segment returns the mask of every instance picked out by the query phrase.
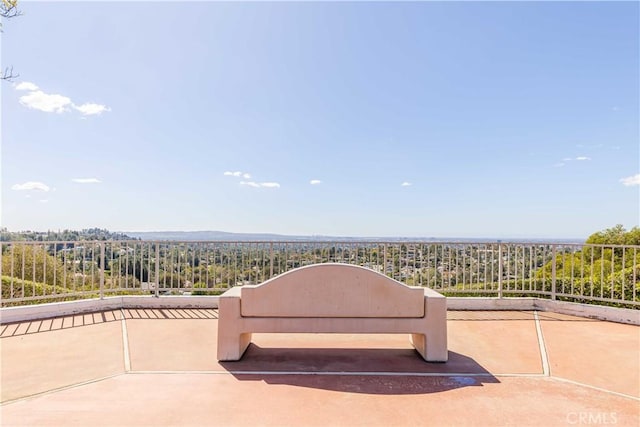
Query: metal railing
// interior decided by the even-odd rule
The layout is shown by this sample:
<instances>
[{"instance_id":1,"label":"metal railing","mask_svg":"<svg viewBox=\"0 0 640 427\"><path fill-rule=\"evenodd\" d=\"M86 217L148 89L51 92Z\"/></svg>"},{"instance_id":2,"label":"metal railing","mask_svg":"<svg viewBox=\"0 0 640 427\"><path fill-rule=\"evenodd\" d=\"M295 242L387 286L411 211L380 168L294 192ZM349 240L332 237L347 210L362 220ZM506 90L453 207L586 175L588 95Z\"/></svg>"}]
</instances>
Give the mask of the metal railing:
<instances>
[{"instance_id":1,"label":"metal railing","mask_svg":"<svg viewBox=\"0 0 640 427\"><path fill-rule=\"evenodd\" d=\"M233 241L197 242L137 241L28 242L3 242L0 254L0 274L2 278L2 306L18 305L86 298L102 298L113 295L216 295L233 286L259 283L294 268L315 263L337 262L360 265L382 273L409 285L430 287L448 295L505 297L514 296L531 296L562 300L640 308L640 246L534 243L386 242L325 241L293 242L265 241L243 242Z\"/></svg>"}]
</instances>

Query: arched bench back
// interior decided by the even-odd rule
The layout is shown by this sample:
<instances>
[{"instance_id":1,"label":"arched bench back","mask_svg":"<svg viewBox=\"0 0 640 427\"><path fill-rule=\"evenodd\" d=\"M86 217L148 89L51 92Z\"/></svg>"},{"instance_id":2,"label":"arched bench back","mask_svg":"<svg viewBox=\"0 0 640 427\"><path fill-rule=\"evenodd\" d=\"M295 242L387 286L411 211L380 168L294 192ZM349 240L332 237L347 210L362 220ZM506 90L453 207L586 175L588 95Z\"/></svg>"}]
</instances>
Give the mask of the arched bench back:
<instances>
[{"instance_id":1,"label":"arched bench back","mask_svg":"<svg viewBox=\"0 0 640 427\"><path fill-rule=\"evenodd\" d=\"M425 315L425 296L423 288L407 286L380 273L363 267L345 264L328 263L311 265L295 269L277 276L259 285L243 286L241 290L241 316L246 317L299 317L408 318L419 318Z\"/></svg>"}]
</instances>

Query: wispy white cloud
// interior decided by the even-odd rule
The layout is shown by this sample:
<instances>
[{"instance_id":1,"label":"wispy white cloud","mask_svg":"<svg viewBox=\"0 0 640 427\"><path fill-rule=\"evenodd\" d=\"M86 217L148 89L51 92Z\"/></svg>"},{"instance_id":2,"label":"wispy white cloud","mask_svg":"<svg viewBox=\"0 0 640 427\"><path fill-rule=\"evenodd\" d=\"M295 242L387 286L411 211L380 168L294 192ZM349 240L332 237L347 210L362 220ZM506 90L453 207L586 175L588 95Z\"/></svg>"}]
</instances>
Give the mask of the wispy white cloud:
<instances>
[{"instance_id":1,"label":"wispy white cloud","mask_svg":"<svg viewBox=\"0 0 640 427\"><path fill-rule=\"evenodd\" d=\"M628 186L633 186L640 185L640 173L635 175L634 175L620 179L620 181L623 185Z\"/></svg>"},{"instance_id":2,"label":"wispy white cloud","mask_svg":"<svg viewBox=\"0 0 640 427\"><path fill-rule=\"evenodd\" d=\"M47 192L50 191L50 187L45 184L41 182L30 181L22 184L16 184L11 187L12 190L21 191L35 190Z\"/></svg>"},{"instance_id":3,"label":"wispy white cloud","mask_svg":"<svg viewBox=\"0 0 640 427\"><path fill-rule=\"evenodd\" d=\"M246 172L238 171L225 171L222 175L242 178L244 179L240 181L240 185L247 186L255 188L279 188L280 184L276 182L258 182L251 180L251 174Z\"/></svg>"},{"instance_id":4,"label":"wispy white cloud","mask_svg":"<svg viewBox=\"0 0 640 427\"><path fill-rule=\"evenodd\" d=\"M103 182L96 178L76 178L72 179L72 181L77 183L86 184L100 183Z\"/></svg>"},{"instance_id":5,"label":"wispy white cloud","mask_svg":"<svg viewBox=\"0 0 640 427\"><path fill-rule=\"evenodd\" d=\"M563 158L561 161L554 164L553 167L560 167L565 166L568 162L577 161L588 161L593 160L589 157L585 156L578 156L574 158L568 157Z\"/></svg>"},{"instance_id":6,"label":"wispy white cloud","mask_svg":"<svg viewBox=\"0 0 640 427\"><path fill-rule=\"evenodd\" d=\"M228 176L241 177L245 179L250 179L251 177L252 176L248 173L244 173L240 171L233 171L235 172L230 171L225 171L223 175Z\"/></svg>"},{"instance_id":7,"label":"wispy white cloud","mask_svg":"<svg viewBox=\"0 0 640 427\"><path fill-rule=\"evenodd\" d=\"M23 90L34 91L38 90L38 86L30 82L25 81L19 83L15 85L15 89L18 90Z\"/></svg>"},{"instance_id":8,"label":"wispy white cloud","mask_svg":"<svg viewBox=\"0 0 640 427\"><path fill-rule=\"evenodd\" d=\"M70 98L56 94L47 94L39 90L36 90L20 97L19 102L24 106L28 108L48 112L63 113L69 110L72 105Z\"/></svg>"},{"instance_id":9,"label":"wispy white cloud","mask_svg":"<svg viewBox=\"0 0 640 427\"><path fill-rule=\"evenodd\" d=\"M38 201L41 203L47 203L50 201L47 199L42 199Z\"/></svg>"},{"instance_id":10,"label":"wispy white cloud","mask_svg":"<svg viewBox=\"0 0 640 427\"><path fill-rule=\"evenodd\" d=\"M260 187L269 188L279 188L280 184L276 182L263 182L259 183L252 181L242 181L241 180L240 185L244 185L256 188L262 188Z\"/></svg>"},{"instance_id":11,"label":"wispy white cloud","mask_svg":"<svg viewBox=\"0 0 640 427\"><path fill-rule=\"evenodd\" d=\"M317 179L314 179L310 181L310 184L313 185L318 185L322 183L322 181Z\"/></svg>"},{"instance_id":12,"label":"wispy white cloud","mask_svg":"<svg viewBox=\"0 0 640 427\"><path fill-rule=\"evenodd\" d=\"M93 103L86 103L78 106L74 104L73 106L76 110L81 112L84 116L93 115L99 115L104 112L108 112L112 110L104 105Z\"/></svg>"},{"instance_id":13,"label":"wispy white cloud","mask_svg":"<svg viewBox=\"0 0 640 427\"><path fill-rule=\"evenodd\" d=\"M94 103L74 104L70 98L66 96L58 94L52 94L46 93L38 88L38 86L30 82L22 82L14 86L16 90L29 91L26 95L20 96L19 103L28 108L50 113L52 112L60 114L70 111L74 109L81 113L83 116L98 115L112 110L105 105Z\"/></svg>"},{"instance_id":14,"label":"wispy white cloud","mask_svg":"<svg viewBox=\"0 0 640 427\"><path fill-rule=\"evenodd\" d=\"M401 183L401 186L404 187L412 186L412 183L408 182L404 181L406 182Z\"/></svg>"}]
</instances>

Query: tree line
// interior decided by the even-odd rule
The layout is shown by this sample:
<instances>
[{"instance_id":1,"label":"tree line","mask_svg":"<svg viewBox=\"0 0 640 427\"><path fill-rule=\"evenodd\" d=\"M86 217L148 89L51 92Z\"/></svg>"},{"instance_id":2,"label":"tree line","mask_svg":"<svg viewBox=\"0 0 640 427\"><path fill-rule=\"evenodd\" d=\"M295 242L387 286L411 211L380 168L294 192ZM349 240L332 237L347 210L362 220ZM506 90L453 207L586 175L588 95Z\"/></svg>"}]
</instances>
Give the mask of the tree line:
<instances>
[{"instance_id":1,"label":"tree line","mask_svg":"<svg viewBox=\"0 0 640 427\"><path fill-rule=\"evenodd\" d=\"M0 241L6 242L31 241L39 241L43 242L52 241L74 242L77 241L103 241L126 240L138 240L120 232L114 232L96 227L79 230L73 230L67 229L55 231L51 230L45 231L29 231L31 230L12 232L5 227L0 229Z\"/></svg>"},{"instance_id":2,"label":"tree line","mask_svg":"<svg viewBox=\"0 0 640 427\"><path fill-rule=\"evenodd\" d=\"M586 246L537 244L517 245L494 243L489 244L369 243L327 243L319 242L288 244L280 242L192 243L130 241L117 242L118 236L131 241L127 236L98 228L37 235L29 233L22 240L41 241L41 244L15 243L2 245L2 278L4 299L71 292L92 292L99 288L101 276L105 291L149 292L157 287L168 292L190 292L198 294L213 294L232 286L261 283L273 276L297 267L319 262L343 262L365 266L411 285L432 287L436 289L495 293L499 280L506 295L518 295L527 291L547 295L553 290L560 294L630 300L640 300L640 229L625 230L621 225L592 234L587 240Z\"/></svg>"}]
</instances>

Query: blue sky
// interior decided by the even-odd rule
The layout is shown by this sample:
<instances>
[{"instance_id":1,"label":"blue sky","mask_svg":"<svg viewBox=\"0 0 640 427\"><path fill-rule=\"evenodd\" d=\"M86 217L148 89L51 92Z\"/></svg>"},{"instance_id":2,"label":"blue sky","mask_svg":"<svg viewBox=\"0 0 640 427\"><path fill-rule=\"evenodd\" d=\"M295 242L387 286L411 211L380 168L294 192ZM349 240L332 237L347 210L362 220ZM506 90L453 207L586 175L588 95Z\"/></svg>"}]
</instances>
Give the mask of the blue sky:
<instances>
[{"instance_id":1,"label":"blue sky","mask_svg":"<svg viewBox=\"0 0 640 427\"><path fill-rule=\"evenodd\" d=\"M629 228L639 224L640 187L639 84L639 6L637 2L425 3L309 3L23 2L24 15L4 23L2 63L21 75L12 83L2 82L2 225L14 231L98 227L124 231L195 230L365 236L586 238L590 233L620 223Z\"/></svg>"}]
</instances>

